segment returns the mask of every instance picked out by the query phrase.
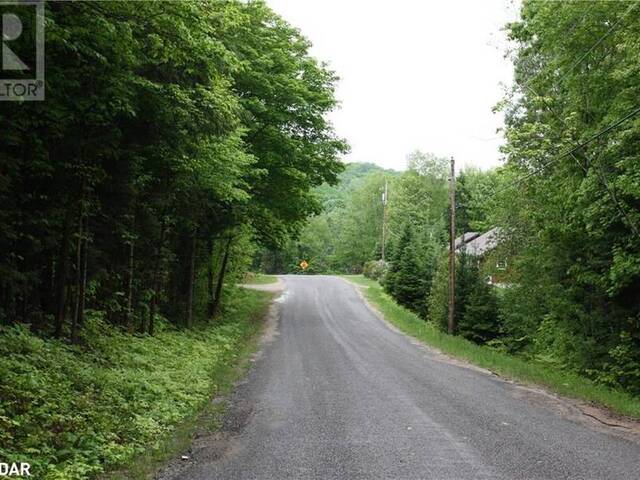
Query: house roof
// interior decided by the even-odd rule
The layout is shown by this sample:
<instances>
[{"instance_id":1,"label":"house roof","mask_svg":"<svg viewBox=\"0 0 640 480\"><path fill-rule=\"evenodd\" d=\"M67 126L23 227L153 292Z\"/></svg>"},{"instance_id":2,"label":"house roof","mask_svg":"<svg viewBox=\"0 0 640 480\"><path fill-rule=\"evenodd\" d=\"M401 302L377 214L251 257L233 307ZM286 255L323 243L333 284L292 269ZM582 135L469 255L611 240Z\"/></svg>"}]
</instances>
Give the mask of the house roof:
<instances>
[{"instance_id":1,"label":"house roof","mask_svg":"<svg viewBox=\"0 0 640 480\"><path fill-rule=\"evenodd\" d=\"M499 244L502 231L501 227L494 227L494 228L481 235L476 235L468 241L466 235L465 233L465 252L470 255L481 256L493 249ZM461 243L458 245L456 238L456 249L460 250L463 244Z\"/></svg>"},{"instance_id":2,"label":"house roof","mask_svg":"<svg viewBox=\"0 0 640 480\"><path fill-rule=\"evenodd\" d=\"M467 243L481 235L481 232L467 232L462 235L456 238L455 241L455 248L458 249L460 245L464 242L465 243Z\"/></svg>"}]
</instances>

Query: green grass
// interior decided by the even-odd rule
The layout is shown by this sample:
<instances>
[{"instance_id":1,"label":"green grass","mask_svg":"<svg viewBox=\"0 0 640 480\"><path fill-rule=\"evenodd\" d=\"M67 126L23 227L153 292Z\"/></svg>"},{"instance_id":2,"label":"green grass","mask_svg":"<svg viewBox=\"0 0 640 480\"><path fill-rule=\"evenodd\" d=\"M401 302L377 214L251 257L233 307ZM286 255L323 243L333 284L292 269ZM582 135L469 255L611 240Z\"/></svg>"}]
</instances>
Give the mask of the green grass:
<instances>
[{"instance_id":1,"label":"green grass","mask_svg":"<svg viewBox=\"0 0 640 480\"><path fill-rule=\"evenodd\" d=\"M363 287L363 292L368 301L378 309L389 322L406 334L416 338L446 354L459 358L513 380L526 383L541 385L559 394L607 407L613 412L640 419L640 399L622 391L617 390L595 383L590 380L572 373L551 368L547 365L538 364L485 347L480 346L462 338L446 334L395 302L382 288L379 283L359 275L343 275L344 278Z\"/></svg>"},{"instance_id":2,"label":"green grass","mask_svg":"<svg viewBox=\"0 0 640 480\"><path fill-rule=\"evenodd\" d=\"M272 284L277 282L278 280L277 276L273 275L268 275L260 273L250 273L245 274L244 283L247 284Z\"/></svg>"},{"instance_id":3,"label":"green grass","mask_svg":"<svg viewBox=\"0 0 640 480\"><path fill-rule=\"evenodd\" d=\"M19 461L31 463L35 478L50 480L77 480L90 478L135 479L149 478L168 459L183 451L190 443L195 432L217 429L225 404L210 401L229 392L246 367L250 353L254 351L262 328L264 315L272 297L272 293L235 289L226 294L229 299L216 323L201 326L188 331L166 328L155 336L130 336L92 316L88 319L85 344L81 347L35 337L25 327L0 328L0 459L10 462Z\"/></svg>"}]
</instances>

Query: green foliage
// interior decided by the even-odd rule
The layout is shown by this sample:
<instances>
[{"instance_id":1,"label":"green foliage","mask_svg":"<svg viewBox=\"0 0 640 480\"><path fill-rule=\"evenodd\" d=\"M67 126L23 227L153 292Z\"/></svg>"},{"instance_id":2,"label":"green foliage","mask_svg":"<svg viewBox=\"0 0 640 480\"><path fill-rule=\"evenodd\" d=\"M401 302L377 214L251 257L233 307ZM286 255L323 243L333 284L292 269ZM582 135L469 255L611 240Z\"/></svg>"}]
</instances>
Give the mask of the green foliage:
<instances>
[{"instance_id":1,"label":"green foliage","mask_svg":"<svg viewBox=\"0 0 640 480\"><path fill-rule=\"evenodd\" d=\"M382 169L372 164L360 163L346 164L345 171L340 174L338 184L334 186L325 184L314 190L323 207L323 212L311 218L297 237L289 240L281 249L263 249L255 260L254 266L270 273L288 273L299 272L298 264L303 258L310 263L308 273L355 272L362 271L364 263L380 256L382 213L381 196L385 179L396 177L399 173Z\"/></svg>"},{"instance_id":2,"label":"green foliage","mask_svg":"<svg viewBox=\"0 0 640 480\"><path fill-rule=\"evenodd\" d=\"M390 177L398 176L398 172L391 170L386 170L372 163L358 163L346 163L344 171L339 174L338 183L334 185L324 184L317 188L315 191L324 208L324 212L328 213L345 207L348 202L351 194L362 186L368 176L383 173Z\"/></svg>"},{"instance_id":3,"label":"green foliage","mask_svg":"<svg viewBox=\"0 0 640 480\"><path fill-rule=\"evenodd\" d=\"M44 340L31 334L25 326L3 327L0 331L0 370L3 380L0 386L0 456L5 461L29 461L37 478L66 480L92 478L102 471L127 464L136 455L158 448L180 422L193 415L219 391L219 379L225 369L234 368L243 343L258 332L260 324L257 320L263 313L270 298L270 294L240 290L233 293L234 301L226 305L218 323L189 331L178 331L168 326L155 336L131 336L108 325L98 313L91 314L86 327L86 343L83 347L71 346L56 340Z\"/></svg>"},{"instance_id":4,"label":"green foliage","mask_svg":"<svg viewBox=\"0 0 640 480\"><path fill-rule=\"evenodd\" d=\"M360 273L366 261L379 258L383 213L382 194L385 182L388 177L386 172L379 171L368 174L351 194L344 208L339 211L334 211L332 218L338 233L335 238L335 249L333 257L333 262L337 270L345 272Z\"/></svg>"},{"instance_id":5,"label":"green foliage","mask_svg":"<svg viewBox=\"0 0 640 480\"><path fill-rule=\"evenodd\" d=\"M326 120L335 105L336 75L309 54L310 43L261 1L46 2L46 102L0 102L0 206L0 374L0 459L33 462L38 478L89 478L104 469L125 463L142 450L153 447L212 394L211 375L223 365L232 365L253 324L244 319L266 299L222 288L240 281L258 245L279 245L298 232L306 218L321 209L313 188L334 183L343 167L337 157L348 149ZM21 57L28 45L15 44ZM231 296L244 303L232 307Z\"/></svg>"},{"instance_id":6,"label":"green foliage","mask_svg":"<svg viewBox=\"0 0 640 480\"><path fill-rule=\"evenodd\" d=\"M233 76L233 87L243 108L249 152L256 158L256 171L248 175L252 182L252 201L247 210L264 244L281 245L287 234L296 233L308 216L319 212L321 206L310 190L327 182L333 185L343 167L337 159L338 155L347 151L346 143L335 136L325 116L338 104L333 94L337 76L308 54L310 43L297 30L275 14L263 1L251 2L222 2L221 9L233 20L224 25L223 41L239 60L241 66Z\"/></svg>"},{"instance_id":7,"label":"green foliage","mask_svg":"<svg viewBox=\"0 0 640 480\"><path fill-rule=\"evenodd\" d=\"M387 263L380 260L372 260L365 263L363 269L363 275L367 278L374 280L381 280L388 272L388 267Z\"/></svg>"},{"instance_id":8,"label":"green foliage","mask_svg":"<svg viewBox=\"0 0 640 480\"><path fill-rule=\"evenodd\" d=\"M494 286L488 284L481 268L481 259L462 252L457 255L456 262L455 316L459 334L465 338L480 344L487 343L502 334L499 316L498 299ZM448 255L442 254L438 261L437 269L433 278L427 300L429 308L428 321L445 332L448 327L449 278L448 271Z\"/></svg>"},{"instance_id":9,"label":"green foliage","mask_svg":"<svg viewBox=\"0 0 640 480\"><path fill-rule=\"evenodd\" d=\"M499 170L482 171L474 168L466 168L460 172L456 179L456 232L486 232L495 226L492 222L491 213L496 201L491 195L497 190L503 187L501 175Z\"/></svg>"},{"instance_id":10,"label":"green foliage","mask_svg":"<svg viewBox=\"0 0 640 480\"><path fill-rule=\"evenodd\" d=\"M389 268L384 280L385 290L397 300L400 304L417 312L422 315L425 313L425 292L430 280L416 248L416 244L412 227L408 223L394 249L394 254Z\"/></svg>"},{"instance_id":11,"label":"green foliage","mask_svg":"<svg viewBox=\"0 0 640 480\"><path fill-rule=\"evenodd\" d=\"M619 339L619 343L608 352L609 359L604 365L601 372L597 372L597 379L602 382L614 386L622 386L628 389L632 393L640 396L640 338L631 336L628 332L622 332Z\"/></svg>"},{"instance_id":12,"label":"green foliage","mask_svg":"<svg viewBox=\"0 0 640 480\"><path fill-rule=\"evenodd\" d=\"M151 331L154 315L160 312L177 324L193 322L193 312L216 300L203 284L223 284L226 271L236 278L252 258L256 243L269 246L284 243L320 205L312 189L326 183L332 184L343 167L337 157L348 149L325 118L336 105L334 92L337 76L309 54L310 44L299 32L271 11L263 1L247 2L235 0L226 2L47 2L47 98L45 102L1 102L0 119L5 127L1 138L0 216L0 323L28 322L35 330L79 340L85 307L106 312L107 322L126 325L129 330ZM226 268L221 265L229 250Z\"/></svg>"},{"instance_id":13,"label":"green foliage","mask_svg":"<svg viewBox=\"0 0 640 480\"><path fill-rule=\"evenodd\" d=\"M530 0L522 2L521 19L506 27L514 46L515 86L498 107L506 117L505 165L490 171L463 169L456 178L456 232L482 232L498 226L503 233L500 244L494 251L472 260L459 254L456 269L456 317L460 335L532 361L638 392L636 348L640 323L640 162L639 156L640 122L635 114L593 141L588 140L637 108L639 58L640 10L625 2L549 2ZM310 256L316 272L360 272L363 264L369 277L382 251L382 180L389 180L388 225L385 248L389 269L383 282L388 293L439 328L446 329L448 304L448 264L443 252L448 242L448 160L417 151L408 156L408 170L396 175L357 165L349 166L341 185L318 189L327 210L313 221L297 242L289 244L285 264L295 266L300 255ZM496 272L496 262L507 258L508 269ZM484 277L490 275L500 286L488 285Z\"/></svg>"},{"instance_id":14,"label":"green foliage","mask_svg":"<svg viewBox=\"0 0 640 480\"><path fill-rule=\"evenodd\" d=\"M324 207L323 213L311 219L296 239L290 241L281 249L261 252L254 265L268 272L297 272L297 262L304 258L311 264L309 271L316 273L345 272L362 272L366 262L381 259L382 252L383 192L387 182L389 195L387 211L388 224L385 239L387 253L393 250L393 243L406 224L411 224L416 232L416 249L421 267L427 269L431 261L430 246L438 242L443 237L447 204L447 160L417 151L408 156L408 170L401 173L382 169L371 164L350 163L339 177L339 183L335 186L323 185L315 190Z\"/></svg>"},{"instance_id":15,"label":"green foliage","mask_svg":"<svg viewBox=\"0 0 640 480\"><path fill-rule=\"evenodd\" d=\"M442 331L447 331L448 324L449 279L449 263L448 254L442 253L436 261L434 276L426 294L426 301L428 310L427 321Z\"/></svg>"},{"instance_id":16,"label":"green foliage","mask_svg":"<svg viewBox=\"0 0 640 480\"><path fill-rule=\"evenodd\" d=\"M389 196L389 230L396 233L388 248L391 260L388 273L384 280L385 288L399 303L408 307L424 318L428 315L428 293L436 271L436 265L441 243L445 236L444 231L446 224L444 217L447 211L447 160L417 151L408 156L408 169L392 183ZM401 235L396 235L401 230Z\"/></svg>"},{"instance_id":17,"label":"green foliage","mask_svg":"<svg viewBox=\"0 0 640 480\"><path fill-rule=\"evenodd\" d=\"M258 273L258 274L247 272L243 279L243 283L248 284L255 284L259 285L272 284L278 282L278 277L271 275L267 275Z\"/></svg>"},{"instance_id":18,"label":"green foliage","mask_svg":"<svg viewBox=\"0 0 640 480\"><path fill-rule=\"evenodd\" d=\"M459 281L460 289L456 291L456 304L459 309L458 331L463 337L480 344L483 344L495 338L501 333L498 312L498 303L495 288L487 283L480 269L477 261L465 259L468 263L465 267L461 267L461 273Z\"/></svg>"},{"instance_id":19,"label":"green foliage","mask_svg":"<svg viewBox=\"0 0 640 480\"><path fill-rule=\"evenodd\" d=\"M640 89L635 73L640 52L638 45L640 11L626 2L552 3L531 0L522 3L521 20L507 27L515 46L515 88L502 104L507 120L506 166L500 174L508 181L526 176L525 181L494 199L493 221L506 229L514 273L513 290L506 293L501 304L501 320L507 346L532 358L542 358L558 366L637 392L640 384L634 373L637 359L631 348L640 329L640 271L637 267L640 258L639 225L640 179L638 142L640 125L634 116L568 156L559 155L590 139L636 108Z\"/></svg>"},{"instance_id":20,"label":"green foliage","mask_svg":"<svg viewBox=\"0 0 640 480\"><path fill-rule=\"evenodd\" d=\"M416 151L408 156L408 169L390 185L389 202L389 230L399 236L407 223L414 226L417 240L425 236L438 241L444 239L446 224L445 216L448 208L448 160L431 155Z\"/></svg>"},{"instance_id":21,"label":"green foliage","mask_svg":"<svg viewBox=\"0 0 640 480\"><path fill-rule=\"evenodd\" d=\"M637 64L638 48L632 40L637 33L640 12L623 3L591 2L587 7L573 1L559 5L533 0L522 3L522 20L507 27L517 48L515 58L516 86L500 107L506 112L507 125L506 166L488 172L466 169L457 178L456 206L457 232L482 232L499 225L504 237L497 250L473 261L459 254L456 263L456 318L460 335L511 353L636 392L638 388L634 348L640 326L638 295L640 283L638 230L640 232L637 143L640 124L632 118L610 131L601 139L562 157L559 153L573 149L637 107L631 98L637 98L639 84L630 73ZM446 185L426 181L415 167L395 183L396 198L391 197L390 224L396 227L411 221L418 230L431 231L439 246L446 244L445 218L436 216L423 199L442 198L441 209L446 210ZM448 267L445 255L438 260L429 291L425 293L428 321L446 330L448 303ZM384 286L398 299L394 286L401 260L396 249L414 255L423 248L407 249L404 238L392 245L394 265ZM499 259L508 258L508 271L497 274L500 289L486 284L483 276L496 273L491 267ZM446 172L443 164L429 171ZM604 35L621 18L619 27Z\"/></svg>"}]
</instances>

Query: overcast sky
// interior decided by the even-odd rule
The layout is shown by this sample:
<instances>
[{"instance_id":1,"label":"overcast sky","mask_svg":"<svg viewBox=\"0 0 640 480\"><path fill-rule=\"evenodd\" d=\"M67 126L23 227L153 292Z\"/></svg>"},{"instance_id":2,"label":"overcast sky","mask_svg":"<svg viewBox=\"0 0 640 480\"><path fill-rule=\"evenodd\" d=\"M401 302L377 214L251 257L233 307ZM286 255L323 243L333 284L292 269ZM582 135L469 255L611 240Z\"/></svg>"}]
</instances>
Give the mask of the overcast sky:
<instances>
[{"instance_id":1,"label":"overcast sky","mask_svg":"<svg viewBox=\"0 0 640 480\"><path fill-rule=\"evenodd\" d=\"M502 126L502 118L490 110L502 98L503 84L510 84L512 76L511 64L505 59L506 41L502 26L516 18L517 9L510 0L268 0L273 9L302 32L314 45L312 54L330 65L341 78L337 92L342 107L330 116L339 135L349 140L352 151L344 160L373 162L388 168L404 169L408 152L418 149L444 156L454 155L459 165L471 165L488 168L499 164L499 147L503 137L495 131Z\"/></svg>"}]
</instances>

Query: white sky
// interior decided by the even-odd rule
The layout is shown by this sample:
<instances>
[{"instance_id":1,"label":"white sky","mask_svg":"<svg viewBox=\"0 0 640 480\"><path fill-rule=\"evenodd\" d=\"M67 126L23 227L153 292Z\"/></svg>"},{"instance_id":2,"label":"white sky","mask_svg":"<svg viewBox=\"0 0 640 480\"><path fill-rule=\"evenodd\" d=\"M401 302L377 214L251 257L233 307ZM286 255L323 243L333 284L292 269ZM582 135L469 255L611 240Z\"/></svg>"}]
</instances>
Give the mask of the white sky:
<instances>
[{"instance_id":1,"label":"white sky","mask_svg":"<svg viewBox=\"0 0 640 480\"><path fill-rule=\"evenodd\" d=\"M458 165L471 165L488 168L499 164L499 147L503 137L495 131L502 126L502 116L490 110L502 98L503 84L509 85L512 77L512 66L504 56L507 44L502 26L517 17L517 7L509 0L267 0L271 7L313 42L312 54L329 65L341 78L337 91L342 107L330 116L338 134L349 141L352 151L344 160L373 162L388 168L404 169L406 155L417 148L443 156L455 155Z\"/></svg>"}]
</instances>

